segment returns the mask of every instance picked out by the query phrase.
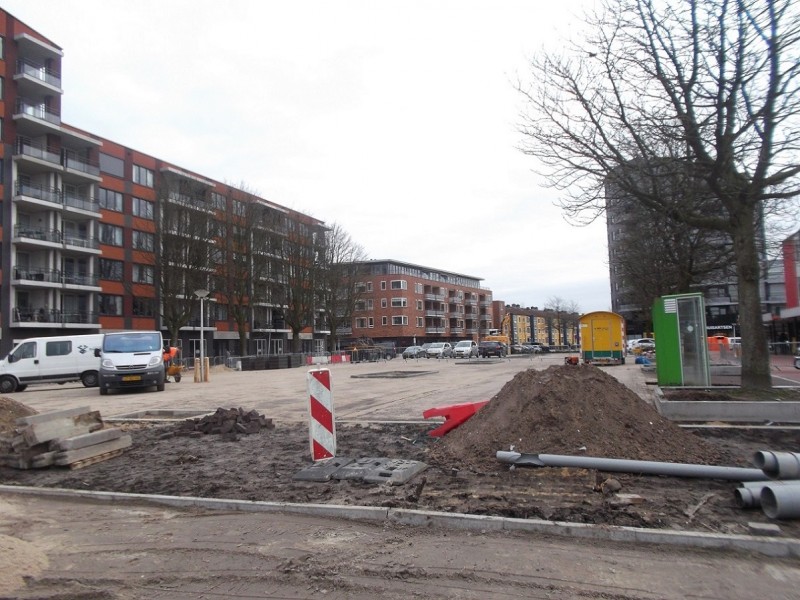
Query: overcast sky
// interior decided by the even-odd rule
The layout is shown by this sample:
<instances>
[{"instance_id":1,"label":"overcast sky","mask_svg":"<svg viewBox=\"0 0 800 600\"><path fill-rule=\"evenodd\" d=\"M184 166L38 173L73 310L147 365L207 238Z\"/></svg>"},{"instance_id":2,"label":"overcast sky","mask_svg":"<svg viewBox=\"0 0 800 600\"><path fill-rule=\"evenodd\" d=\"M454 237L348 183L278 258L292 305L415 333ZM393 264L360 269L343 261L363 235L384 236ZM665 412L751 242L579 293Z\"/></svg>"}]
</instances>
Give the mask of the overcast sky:
<instances>
[{"instance_id":1,"label":"overcast sky","mask_svg":"<svg viewBox=\"0 0 800 600\"><path fill-rule=\"evenodd\" d=\"M523 105L513 83L527 77L529 58L541 48L556 48L575 31L584 1L428 1L179 0L2 0L2 7L63 48L63 121L225 183L243 184L260 196L328 222L340 224L372 259L393 259L480 278L498 301L542 308L554 297L577 303L582 312L610 309L605 220L580 229L566 223L555 202L557 192L542 185L533 160L516 149L522 141L516 128Z\"/></svg>"}]
</instances>

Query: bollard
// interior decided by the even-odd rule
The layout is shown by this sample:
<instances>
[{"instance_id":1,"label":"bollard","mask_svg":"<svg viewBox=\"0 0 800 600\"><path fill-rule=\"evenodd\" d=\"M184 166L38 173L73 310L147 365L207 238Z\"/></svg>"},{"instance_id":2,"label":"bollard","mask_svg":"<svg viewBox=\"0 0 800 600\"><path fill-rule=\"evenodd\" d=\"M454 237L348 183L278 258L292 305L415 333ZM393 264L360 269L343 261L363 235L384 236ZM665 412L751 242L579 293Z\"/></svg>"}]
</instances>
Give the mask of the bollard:
<instances>
[{"instance_id":1,"label":"bollard","mask_svg":"<svg viewBox=\"0 0 800 600\"><path fill-rule=\"evenodd\" d=\"M334 407L330 375L330 369L317 369L309 371L307 376L309 399L309 435L312 460L316 461L334 457L336 453L336 441Z\"/></svg>"}]
</instances>

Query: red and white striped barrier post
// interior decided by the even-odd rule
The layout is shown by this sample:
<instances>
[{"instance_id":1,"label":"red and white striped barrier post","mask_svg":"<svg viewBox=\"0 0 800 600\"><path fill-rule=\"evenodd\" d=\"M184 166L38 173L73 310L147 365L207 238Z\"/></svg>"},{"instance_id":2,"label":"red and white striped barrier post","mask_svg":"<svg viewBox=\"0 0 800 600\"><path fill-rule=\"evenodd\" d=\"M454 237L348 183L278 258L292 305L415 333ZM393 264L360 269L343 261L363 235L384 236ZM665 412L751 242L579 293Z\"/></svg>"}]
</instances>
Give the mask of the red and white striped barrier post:
<instances>
[{"instance_id":1,"label":"red and white striped barrier post","mask_svg":"<svg viewBox=\"0 0 800 600\"><path fill-rule=\"evenodd\" d=\"M336 450L336 440L333 395L331 387L330 370L326 369L309 370L307 377L310 403L309 405L310 423L309 431L312 460L317 461L335 456Z\"/></svg>"}]
</instances>

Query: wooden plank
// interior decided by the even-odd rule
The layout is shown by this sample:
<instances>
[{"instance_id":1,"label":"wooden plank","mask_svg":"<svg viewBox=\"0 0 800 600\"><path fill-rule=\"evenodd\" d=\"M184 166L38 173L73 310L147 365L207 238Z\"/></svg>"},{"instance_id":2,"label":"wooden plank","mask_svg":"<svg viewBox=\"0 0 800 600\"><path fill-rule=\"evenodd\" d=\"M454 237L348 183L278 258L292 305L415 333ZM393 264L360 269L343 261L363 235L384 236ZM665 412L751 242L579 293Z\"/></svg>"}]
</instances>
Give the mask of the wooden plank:
<instances>
[{"instance_id":1,"label":"wooden plank","mask_svg":"<svg viewBox=\"0 0 800 600\"><path fill-rule=\"evenodd\" d=\"M122 436L123 432L120 428L109 428L75 436L53 440L50 444L51 449L59 451L74 450L116 439Z\"/></svg>"},{"instance_id":2,"label":"wooden plank","mask_svg":"<svg viewBox=\"0 0 800 600\"><path fill-rule=\"evenodd\" d=\"M69 468L73 470L81 468L107 460L120 455L124 452L123 448L118 450L112 451L72 463L70 463Z\"/></svg>"},{"instance_id":3,"label":"wooden plank","mask_svg":"<svg viewBox=\"0 0 800 600\"><path fill-rule=\"evenodd\" d=\"M34 424L28 425L22 433L26 441L30 446L60 438L67 438L99 430L103 426L99 411L80 414L74 416L56 419Z\"/></svg>"},{"instance_id":4,"label":"wooden plank","mask_svg":"<svg viewBox=\"0 0 800 600\"><path fill-rule=\"evenodd\" d=\"M60 465L66 465L112 451L126 448L132 445L132 439L130 435L126 434L116 439L83 448L58 452L55 459L55 464Z\"/></svg>"},{"instance_id":5,"label":"wooden plank","mask_svg":"<svg viewBox=\"0 0 800 600\"><path fill-rule=\"evenodd\" d=\"M15 423L22 426L27 425L31 425L48 421L53 419L57 419L71 417L82 414L91 412L91 407L79 407L77 408L65 409L21 417L16 419Z\"/></svg>"}]
</instances>

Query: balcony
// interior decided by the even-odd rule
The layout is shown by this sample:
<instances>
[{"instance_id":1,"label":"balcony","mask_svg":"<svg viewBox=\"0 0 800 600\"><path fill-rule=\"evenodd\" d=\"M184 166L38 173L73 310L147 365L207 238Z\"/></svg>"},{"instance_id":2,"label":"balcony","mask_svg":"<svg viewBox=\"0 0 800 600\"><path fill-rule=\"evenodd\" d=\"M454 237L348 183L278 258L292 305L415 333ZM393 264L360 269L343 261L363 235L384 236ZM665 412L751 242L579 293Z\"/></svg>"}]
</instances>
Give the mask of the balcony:
<instances>
[{"instance_id":1,"label":"balcony","mask_svg":"<svg viewBox=\"0 0 800 600\"><path fill-rule=\"evenodd\" d=\"M433 301L444 302L445 298L444 294L439 294L427 293L424 295L424 299Z\"/></svg>"},{"instance_id":2,"label":"balcony","mask_svg":"<svg viewBox=\"0 0 800 600\"><path fill-rule=\"evenodd\" d=\"M60 190L47 186L27 184L17 180L15 195L15 199L20 200L24 198L28 198L45 202L56 204L61 204L62 200Z\"/></svg>"},{"instance_id":3,"label":"balcony","mask_svg":"<svg viewBox=\"0 0 800 600\"><path fill-rule=\"evenodd\" d=\"M99 165L96 161L92 161L73 150L67 149L63 149L61 153L61 163L65 170L70 173L82 176L86 176L98 181L101 179Z\"/></svg>"},{"instance_id":4,"label":"balcony","mask_svg":"<svg viewBox=\"0 0 800 600\"><path fill-rule=\"evenodd\" d=\"M92 287L99 288L98 276L93 274L83 274L68 272L64 272L54 269L35 268L37 267L26 268L16 267L14 273L14 279L18 285L30 285L39 286L40 283L48 287L53 287L53 284L60 285L78 287Z\"/></svg>"},{"instance_id":5,"label":"balcony","mask_svg":"<svg viewBox=\"0 0 800 600\"><path fill-rule=\"evenodd\" d=\"M425 329L425 333L428 334L444 334L446 330L445 329L444 327L426 327Z\"/></svg>"},{"instance_id":6,"label":"balcony","mask_svg":"<svg viewBox=\"0 0 800 600\"><path fill-rule=\"evenodd\" d=\"M60 75L41 64L28 59L19 59L17 62L17 71L13 78L17 81L21 94L28 94L39 93L41 92L62 94Z\"/></svg>"},{"instance_id":7,"label":"balcony","mask_svg":"<svg viewBox=\"0 0 800 600\"><path fill-rule=\"evenodd\" d=\"M40 242L61 244L61 232L58 230L15 225L14 230L14 239L15 243L23 243L27 242L36 245Z\"/></svg>"},{"instance_id":8,"label":"balcony","mask_svg":"<svg viewBox=\"0 0 800 600\"><path fill-rule=\"evenodd\" d=\"M83 196L69 193L63 193L63 203L65 207L87 212L96 213L99 218L100 215L100 209L99 202L87 196Z\"/></svg>"},{"instance_id":9,"label":"balcony","mask_svg":"<svg viewBox=\"0 0 800 600\"><path fill-rule=\"evenodd\" d=\"M12 326L24 326L34 324L45 324L49 326L56 324L67 325L71 324L90 325L100 325L96 313L88 311L62 311L58 309L50 309L43 307L15 307L12 311Z\"/></svg>"},{"instance_id":10,"label":"balcony","mask_svg":"<svg viewBox=\"0 0 800 600\"><path fill-rule=\"evenodd\" d=\"M18 98L14 109L13 118L17 123L18 128L24 128L25 133L34 135L59 134L61 130L61 119L59 113L40 103L23 98Z\"/></svg>"},{"instance_id":11,"label":"balcony","mask_svg":"<svg viewBox=\"0 0 800 600\"><path fill-rule=\"evenodd\" d=\"M41 143L35 142L28 138L22 137L18 137L15 144L14 154L18 156L26 157L47 163L55 167L60 167L60 152L56 149L52 149Z\"/></svg>"}]
</instances>

